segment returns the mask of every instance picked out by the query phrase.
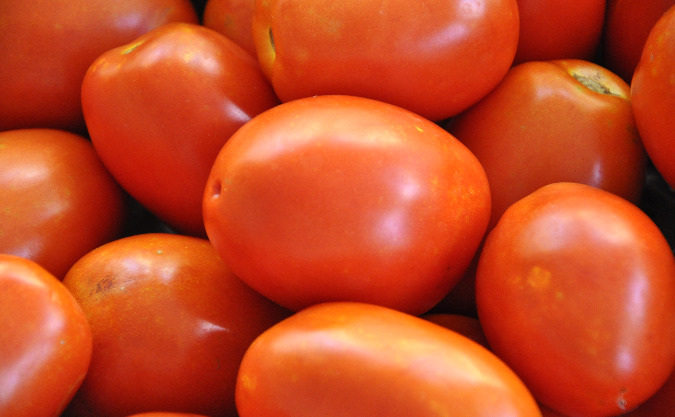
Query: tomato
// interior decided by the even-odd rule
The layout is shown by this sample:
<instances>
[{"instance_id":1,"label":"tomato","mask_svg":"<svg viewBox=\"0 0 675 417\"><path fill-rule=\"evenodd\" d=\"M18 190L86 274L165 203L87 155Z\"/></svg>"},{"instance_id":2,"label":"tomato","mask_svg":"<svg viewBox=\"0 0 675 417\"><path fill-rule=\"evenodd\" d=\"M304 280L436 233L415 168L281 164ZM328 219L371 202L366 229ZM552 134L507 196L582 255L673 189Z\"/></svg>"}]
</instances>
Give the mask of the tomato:
<instances>
[{"instance_id":1,"label":"tomato","mask_svg":"<svg viewBox=\"0 0 675 417\"><path fill-rule=\"evenodd\" d=\"M487 348L489 347L485 336L481 326L480 322L477 318L458 314L444 313L430 313L422 316L422 318L454 331L478 343Z\"/></svg>"},{"instance_id":2,"label":"tomato","mask_svg":"<svg viewBox=\"0 0 675 417\"><path fill-rule=\"evenodd\" d=\"M440 300L466 269L482 238L489 216L489 188L484 171L475 157L457 140L437 125L402 108L370 99L348 96L318 96L282 104L256 117L237 131L225 145L214 163L204 194L204 219L208 237L222 258L242 280L265 296L292 310L297 310L322 301L359 301L375 303L413 313L423 313Z\"/></svg>"},{"instance_id":3,"label":"tomato","mask_svg":"<svg viewBox=\"0 0 675 417\"><path fill-rule=\"evenodd\" d=\"M205 237L202 215L202 195L211 166L222 146L236 130L253 116L277 104L277 99L253 57L222 35L202 26L184 23L174 23L162 26L121 47L113 49L100 56L86 73L82 87L82 101L85 118L93 144L106 166L117 180L135 199L169 225L181 233Z\"/></svg>"},{"instance_id":4,"label":"tomato","mask_svg":"<svg viewBox=\"0 0 675 417\"><path fill-rule=\"evenodd\" d=\"M228 37L255 57L257 54L252 33L252 21L254 12L255 0L207 0L205 6L203 17L203 25L216 31Z\"/></svg>"},{"instance_id":5,"label":"tomato","mask_svg":"<svg viewBox=\"0 0 675 417\"><path fill-rule=\"evenodd\" d=\"M602 416L618 415L634 408L652 396L668 377L675 363L675 258L663 235L650 218L635 205L611 193L587 185L574 183L555 183L541 188L510 206L488 236L480 256L476 277L476 298L479 318L491 349L520 376L539 402L565 415Z\"/></svg>"},{"instance_id":6,"label":"tomato","mask_svg":"<svg viewBox=\"0 0 675 417\"><path fill-rule=\"evenodd\" d=\"M672 373L663 386L651 397L648 400L632 411L623 415L626 417L643 417L666 416L675 415L675 373Z\"/></svg>"},{"instance_id":7,"label":"tomato","mask_svg":"<svg viewBox=\"0 0 675 417\"><path fill-rule=\"evenodd\" d=\"M643 52L634 74L631 85L631 89L634 111L638 129L644 142L645 147L655 166L671 187L675 187L675 125L675 84L673 78L675 71L675 6L671 6L654 26L646 40Z\"/></svg>"},{"instance_id":8,"label":"tomato","mask_svg":"<svg viewBox=\"0 0 675 417\"><path fill-rule=\"evenodd\" d=\"M80 88L84 74L91 63L100 54L109 49L128 42L148 31L165 23L176 21L197 22L198 18L189 0L32 0L28 1L0 1L0 43L4 51L0 58L0 77L3 87L0 103L0 130L23 128L46 127L70 130L83 134L85 130L80 101Z\"/></svg>"},{"instance_id":9,"label":"tomato","mask_svg":"<svg viewBox=\"0 0 675 417\"><path fill-rule=\"evenodd\" d=\"M57 278L33 261L12 255L0 254L0 353L0 415L15 417L58 417L80 385L87 372L92 352L92 335L85 316L76 301Z\"/></svg>"},{"instance_id":10,"label":"tomato","mask_svg":"<svg viewBox=\"0 0 675 417\"><path fill-rule=\"evenodd\" d=\"M542 186L554 182L565 181L585 183L617 194L635 203L639 201L645 180L646 154L637 132L630 97L630 87L619 77L600 66L584 60L558 60L543 62L529 62L513 67L501 83L486 97L470 109L451 120L447 128L475 154L486 171L491 188L492 202L491 229L508 206Z\"/></svg>"},{"instance_id":11,"label":"tomato","mask_svg":"<svg viewBox=\"0 0 675 417\"><path fill-rule=\"evenodd\" d=\"M413 1L401 0L382 2L308 0L301 2L289 0L258 0L256 4L252 23L253 37L260 63L282 102L315 95L340 94L368 97L401 106L432 120L444 119L468 107L490 91L506 73L513 60L518 40L518 13L516 0Z\"/></svg>"},{"instance_id":12,"label":"tomato","mask_svg":"<svg viewBox=\"0 0 675 417\"><path fill-rule=\"evenodd\" d=\"M286 311L245 286L218 257L207 240L181 235L153 233L126 237L101 246L81 258L62 281L82 307L92 328L94 348L89 372L64 416L103 416L112 417L159 410L235 417L234 391L237 369L246 348L259 333L288 315Z\"/></svg>"},{"instance_id":13,"label":"tomato","mask_svg":"<svg viewBox=\"0 0 675 417\"><path fill-rule=\"evenodd\" d=\"M295 314L264 332L251 344L242 361L236 385L236 402L240 417L316 416L333 417L417 416L421 417L446 415L459 417L502 416L540 416L539 410L530 393L517 376L493 354L475 342L457 333L417 317L376 305L348 302L334 302L312 306Z\"/></svg>"},{"instance_id":14,"label":"tomato","mask_svg":"<svg viewBox=\"0 0 675 417\"><path fill-rule=\"evenodd\" d=\"M579 1L557 0L517 0L520 19L520 27L518 45L514 60L515 64L532 61L541 61L563 59L575 59L592 60L600 44L604 21L606 4L606 0L589 0Z\"/></svg>"},{"instance_id":15,"label":"tomato","mask_svg":"<svg viewBox=\"0 0 675 417\"><path fill-rule=\"evenodd\" d=\"M640 58L646 40L652 27L668 8L675 4L675 0L653 0L646 2L642 0L608 0L605 20L602 50L602 64L630 83L635 69Z\"/></svg>"},{"instance_id":16,"label":"tomato","mask_svg":"<svg viewBox=\"0 0 675 417\"><path fill-rule=\"evenodd\" d=\"M92 249L121 235L124 229L127 216L128 201L123 191L106 170L89 141L74 133L51 129L19 129L0 132L0 242L0 252L24 257L35 261L57 277L62 278L73 263Z\"/></svg>"}]
</instances>

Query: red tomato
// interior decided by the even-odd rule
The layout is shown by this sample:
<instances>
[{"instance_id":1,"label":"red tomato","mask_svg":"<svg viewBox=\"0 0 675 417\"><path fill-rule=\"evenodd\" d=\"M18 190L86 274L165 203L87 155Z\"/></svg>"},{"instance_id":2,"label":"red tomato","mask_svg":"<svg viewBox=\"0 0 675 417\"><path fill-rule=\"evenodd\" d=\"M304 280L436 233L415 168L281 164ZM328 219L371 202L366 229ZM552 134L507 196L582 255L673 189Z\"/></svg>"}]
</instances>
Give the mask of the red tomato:
<instances>
[{"instance_id":1,"label":"red tomato","mask_svg":"<svg viewBox=\"0 0 675 417\"><path fill-rule=\"evenodd\" d=\"M675 84L674 80L675 68L675 6L672 6L659 20L654 26L646 41L642 55L634 74L631 86L633 106L638 129L644 142L645 147L655 166L671 187L675 187L675 128Z\"/></svg>"},{"instance_id":2,"label":"red tomato","mask_svg":"<svg viewBox=\"0 0 675 417\"><path fill-rule=\"evenodd\" d=\"M546 62L528 62L512 68L500 85L475 106L451 120L448 130L466 145L478 158L486 171L490 184L492 199L491 228L508 206L544 185L558 181L580 182L612 192L635 203L639 201L645 178L646 154L637 132L630 99L630 88L622 79L602 67L587 61L577 60L561 60Z\"/></svg>"},{"instance_id":3,"label":"red tomato","mask_svg":"<svg viewBox=\"0 0 675 417\"><path fill-rule=\"evenodd\" d=\"M660 388L658 392L634 410L624 415L624 417L645 417L668 416L675 415L675 373L672 373L664 385Z\"/></svg>"},{"instance_id":4,"label":"red tomato","mask_svg":"<svg viewBox=\"0 0 675 417\"><path fill-rule=\"evenodd\" d=\"M178 231L187 234L205 237L202 215L202 195L211 166L222 146L236 130L253 116L277 104L277 99L253 57L222 35L205 27L184 23L166 24L142 36L131 43L111 50L100 56L87 71L82 87L82 101L86 121L93 144L106 166L122 186L145 207Z\"/></svg>"},{"instance_id":5,"label":"red tomato","mask_svg":"<svg viewBox=\"0 0 675 417\"><path fill-rule=\"evenodd\" d=\"M301 2L289 0L257 1L252 24L254 40L260 63L282 101L322 94L346 94L373 98L401 106L432 120L444 119L470 106L490 91L506 73L513 60L518 40L518 13L516 0L454 1L437 0L419 1L400 0L384 2L306 0Z\"/></svg>"},{"instance_id":6,"label":"red tomato","mask_svg":"<svg viewBox=\"0 0 675 417\"><path fill-rule=\"evenodd\" d=\"M422 318L449 329L469 338L487 348L488 348L487 340L482 329L480 322L477 318L458 314L442 313L430 313L422 316Z\"/></svg>"},{"instance_id":7,"label":"red tomato","mask_svg":"<svg viewBox=\"0 0 675 417\"><path fill-rule=\"evenodd\" d=\"M517 50L514 61L515 64L531 61L537 61L563 59L576 59L591 60L594 56L601 40L606 4L606 0L586 0L580 1L558 0L517 0L520 18L520 30Z\"/></svg>"},{"instance_id":8,"label":"red tomato","mask_svg":"<svg viewBox=\"0 0 675 417\"><path fill-rule=\"evenodd\" d=\"M148 31L165 23L176 21L197 22L198 18L190 2L186 0L33 0L29 1L0 1L0 44L4 48L0 58L0 79L2 83L2 99L0 103L0 131L19 128L48 127L84 132L84 124L80 101L80 89L83 77L87 69L97 56L109 49L128 42Z\"/></svg>"},{"instance_id":9,"label":"red tomato","mask_svg":"<svg viewBox=\"0 0 675 417\"><path fill-rule=\"evenodd\" d=\"M603 65L630 83L635 69L640 58L646 40L652 27L668 8L675 4L675 0L608 0L605 21L602 53Z\"/></svg>"},{"instance_id":10,"label":"red tomato","mask_svg":"<svg viewBox=\"0 0 675 417\"><path fill-rule=\"evenodd\" d=\"M464 336L414 316L376 305L345 302L333 302L309 307L272 327L254 341L243 358L236 385L236 402L240 417L317 416L327 417L430 416L478 417L511 416L516 417L541 416L534 400L519 378L491 352Z\"/></svg>"},{"instance_id":11,"label":"red tomato","mask_svg":"<svg viewBox=\"0 0 675 417\"><path fill-rule=\"evenodd\" d=\"M370 99L347 96L318 96L282 104L254 118L233 135L216 159L204 195L204 216L207 233L219 254L240 278L262 294L295 311L318 302L343 300L370 302L414 313L424 313L443 297L466 269L484 234L490 210L489 188L484 171L474 156L457 140L437 125L401 108Z\"/></svg>"},{"instance_id":12,"label":"red tomato","mask_svg":"<svg viewBox=\"0 0 675 417\"><path fill-rule=\"evenodd\" d=\"M488 236L481 253L476 276L476 295L479 318L491 349L520 376L538 401L565 415L602 416L618 415L638 406L656 392L668 377L675 363L675 258L661 232L647 215L634 205L613 194L587 185L572 183L557 183L543 187L511 206Z\"/></svg>"},{"instance_id":13,"label":"red tomato","mask_svg":"<svg viewBox=\"0 0 675 417\"><path fill-rule=\"evenodd\" d=\"M10 417L58 417L76 392L87 372L92 352L92 335L85 316L81 308L59 280L33 261L7 254L0 254L0 342L0 415Z\"/></svg>"},{"instance_id":14,"label":"red tomato","mask_svg":"<svg viewBox=\"0 0 675 417\"><path fill-rule=\"evenodd\" d=\"M252 21L254 12L255 0L208 0L205 5L203 16L203 25L225 35L254 56L257 55L252 34Z\"/></svg>"},{"instance_id":15,"label":"red tomato","mask_svg":"<svg viewBox=\"0 0 675 417\"><path fill-rule=\"evenodd\" d=\"M104 167L90 142L78 135L64 131L48 129L19 129L0 133L0 237L0 252L21 256L35 261L59 278L63 277L72 264L89 251L102 244L120 236L124 229L128 202L124 193Z\"/></svg>"},{"instance_id":16,"label":"red tomato","mask_svg":"<svg viewBox=\"0 0 675 417\"><path fill-rule=\"evenodd\" d=\"M90 371L65 414L69 416L101 416L112 417L159 410L235 417L234 388L238 366L244 352L253 339L265 329L288 315L286 311L254 292L234 276L213 250L208 241L188 236L159 233L136 235L106 244L85 255L68 273L63 282L83 308L92 329L94 346Z\"/></svg>"}]
</instances>

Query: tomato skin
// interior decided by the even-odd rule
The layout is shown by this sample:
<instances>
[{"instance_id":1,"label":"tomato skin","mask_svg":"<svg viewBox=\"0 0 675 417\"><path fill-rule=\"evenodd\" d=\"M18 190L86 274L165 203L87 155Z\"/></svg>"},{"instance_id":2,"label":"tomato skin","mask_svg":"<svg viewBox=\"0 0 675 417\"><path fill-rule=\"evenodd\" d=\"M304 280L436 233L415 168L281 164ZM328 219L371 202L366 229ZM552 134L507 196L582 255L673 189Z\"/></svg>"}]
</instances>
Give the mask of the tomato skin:
<instances>
[{"instance_id":1,"label":"tomato skin","mask_svg":"<svg viewBox=\"0 0 675 417\"><path fill-rule=\"evenodd\" d=\"M294 311L322 301L357 301L370 302L414 313L423 313L440 300L466 269L484 233L489 215L489 188L483 169L473 155L457 140L437 125L401 108L369 99L349 96L318 96L282 104L256 117L235 133L218 155L207 183L204 196L204 218L208 237L222 258L242 280L265 296Z\"/></svg>"},{"instance_id":2,"label":"tomato skin","mask_svg":"<svg viewBox=\"0 0 675 417\"><path fill-rule=\"evenodd\" d=\"M287 316L288 312L257 294L238 280L216 254L207 240L181 235L152 233L132 236L108 243L87 254L71 268L63 282L82 306L92 330L95 349L93 353L90 370L81 387L66 411L65 416L126 416L130 414L159 410L234 417L234 387L238 365L246 349L253 339L266 328Z\"/></svg>"},{"instance_id":3,"label":"tomato skin","mask_svg":"<svg viewBox=\"0 0 675 417\"><path fill-rule=\"evenodd\" d=\"M58 417L73 396L87 373L92 353L92 336L85 315L75 300L58 279L33 261L13 255L0 254L0 354L0 415L16 417Z\"/></svg>"},{"instance_id":4,"label":"tomato skin","mask_svg":"<svg viewBox=\"0 0 675 417\"><path fill-rule=\"evenodd\" d=\"M3 214L0 220L0 252L25 257L38 263L58 278L62 278L70 267L82 256L96 247L120 236L124 230L128 212L129 202L123 191L105 168L88 139L72 133L53 129L17 129L0 133L0 210Z\"/></svg>"},{"instance_id":5,"label":"tomato skin","mask_svg":"<svg viewBox=\"0 0 675 417\"><path fill-rule=\"evenodd\" d=\"M635 69L642 54L645 42L653 26L668 8L675 4L675 0L652 0L648 2L637 0L608 0L605 21L602 51L602 57L603 65L630 83Z\"/></svg>"},{"instance_id":6,"label":"tomato skin","mask_svg":"<svg viewBox=\"0 0 675 417\"><path fill-rule=\"evenodd\" d=\"M189 0L119 0L112 2L105 0L34 0L29 2L19 1L0 1L0 44L5 52L0 57L0 78L3 84L3 93L0 102L0 130L42 127L64 129L84 134L85 130L80 101L80 89L83 77L87 69L97 56L111 48L121 45L162 24L174 21L198 22L198 18Z\"/></svg>"},{"instance_id":7,"label":"tomato skin","mask_svg":"<svg viewBox=\"0 0 675 417\"><path fill-rule=\"evenodd\" d=\"M435 0L422 2L402 0L383 2L344 1L332 2L317 0L298 2L290 0L257 0L252 23L253 37L260 63L282 101L317 95L338 94L368 97L401 106L432 120L442 120L461 111L477 101L494 87L505 74L513 61L518 38L518 13L516 0L452 1Z\"/></svg>"},{"instance_id":8,"label":"tomato skin","mask_svg":"<svg viewBox=\"0 0 675 417\"><path fill-rule=\"evenodd\" d=\"M541 416L531 395L516 375L488 350L464 336L414 316L371 304L347 302L334 302L312 306L295 314L264 332L251 344L242 361L236 387L236 400L240 417L315 416L335 417L340 416L432 416L445 415L474 417L506 415L513 416Z\"/></svg>"},{"instance_id":9,"label":"tomato skin","mask_svg":"<svg viewBox=\"0 0 675 417\"><path fill-rule=\"evenodd\" d=\"M675 73L675 6L671 6L662 16L653 27L645 43L643 52L632 79L631 88L633 106L638 129L641 135L647 152L658 171L671 187L675 187L675 125L675 86L673 82L673 73Z\"/></svg>"},{"instance_id":10,"label":"tomato skin","mask_svg":"<svg viewBox=\"0 0 675 417\"><path fill-rule=\"evenodd\" d=\"M620 78L597 64L580 60L558 60L543 62L529 62L513 67L501 83L486 97L470 109L451 120L446 128L471 150L480 161L487 174L491 189L492 205L490 228L494 226L504 211L513 203L546 184L563 181L585 183L614 193L635 203L639 201L645 181L647 157L636 127L630 96L630 87ZM574 77L595 78L611 92L607 94L586 88Z\"/></svg>"},{"instance_id":11,"label":"tomato skin","mask_svg":"<svg viewBox=\"0 0 675 417\"><path fill-rule=\"evenodd\" d=\"M216 31L226 36L232 40L255 57L257 54L252 34L252 21L254 13L255 0L207 0L205 6L203 17L203 25Z\"/></svg>"},{"instance_id":12,"label":"tomato skin","mask_svg":"<svg viewBox=\"0 0 675 417\"><path fill-rule=\"evenodd\" d=\"M236 130L253 116L277 104L277 99L254 59L230 40L218 33L202 26L184 23L172 23L149 32L126 45L111 50L100 56L87 71L82 87L82 100L85 117L92 142L104 163L120 184L145 207L179 232L205 238L201 207L203 191L212 163L222 146Z\"/></svg>"},{"instance_id":13,"label":"tomato skin","mask_svg":"<svg viewBox=\"0 0 675 417\"><path fill-rule=\"evenodd\" d=\"M479 261L476 278L476 296L479 319L492 350L520 376L538 401L565 415L604 416L620 415L634 408L653 395L668 377L675 364L675 326L672 320L675 314L675 258L661 232L647 215L634 205L615 195L587 185L571 183L556 183L541 188L510 207L487 237Z\"/></svg>"},{"instance_id":14,"label":"tomato skin","mask_svg":"<svg viewBox=\"0 0 675 417\"><path fill-rule=\"evenodd\" d=\"M604 21L606 4L606 0L589 0L572 2L565 0L517 0L520 19L520 27L517 51L514 60L514 64L532 61L542 61L564 59L575 59L592 60L600 44Z\"/></svg>"}]
</instances>

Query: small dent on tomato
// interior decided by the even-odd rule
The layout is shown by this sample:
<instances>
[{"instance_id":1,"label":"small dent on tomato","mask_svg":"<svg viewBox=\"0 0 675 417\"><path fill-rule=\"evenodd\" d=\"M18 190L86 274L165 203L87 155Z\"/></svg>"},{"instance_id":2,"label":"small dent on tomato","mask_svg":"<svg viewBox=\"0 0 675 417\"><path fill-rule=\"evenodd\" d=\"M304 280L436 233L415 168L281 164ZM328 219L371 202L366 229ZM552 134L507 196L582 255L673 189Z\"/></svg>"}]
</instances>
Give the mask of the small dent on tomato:
<instances>
[{"instance_id":1,"label":"small dent on tomato","mask_svg":"<svg viewBox=\"0 0 675 417\"><path fill-rule=\"evenodd\" d=\"M219 198L220 195L223 190L222 189L222 184L220 180L214 180L211 184L210 191L210 195L211 199L215 199Z\"/></svg>"},{"instance_id":2,"label":"small dent on tomato","mask_svg":"<svg viewBox=\"0 0 675 417\"><path fill-rule=\"evenodd\" d=\"M125 55L126 55L132 52L141 45L144 41L145 40L140 40L131 44L120 52L120 54Z\"/></svg>"}]
</instances>

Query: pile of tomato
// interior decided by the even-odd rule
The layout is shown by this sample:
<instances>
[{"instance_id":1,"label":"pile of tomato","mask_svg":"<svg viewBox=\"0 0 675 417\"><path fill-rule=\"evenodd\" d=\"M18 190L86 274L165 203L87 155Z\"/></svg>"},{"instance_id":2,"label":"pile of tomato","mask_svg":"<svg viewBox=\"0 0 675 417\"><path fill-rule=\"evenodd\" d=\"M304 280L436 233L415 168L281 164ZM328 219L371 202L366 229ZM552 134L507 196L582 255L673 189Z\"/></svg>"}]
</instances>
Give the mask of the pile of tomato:
<instances>
[{"instance_id":1,"label":"pile of tomato","mask_svg":"<svg viewBox=\"0 0 675 417\"><path fill-rule=\"evenodd\" d=\"M32 0L0 2L0 347L0 415L4 417L342 417L379 416L552 417L669 416L675 411L675 0L469 0L391 1L259 0Z\"/></svg>"}]
</instances>

